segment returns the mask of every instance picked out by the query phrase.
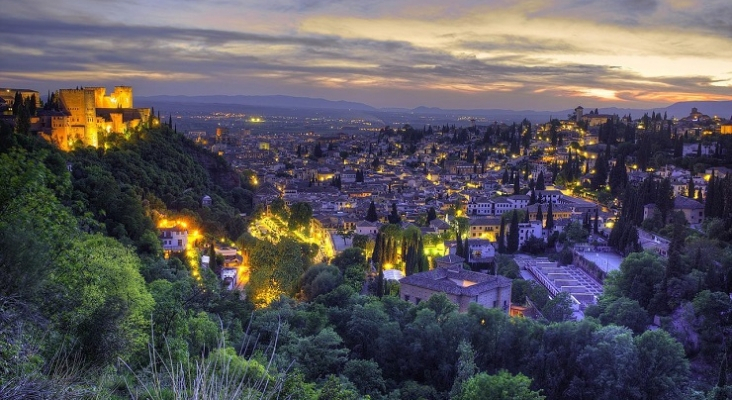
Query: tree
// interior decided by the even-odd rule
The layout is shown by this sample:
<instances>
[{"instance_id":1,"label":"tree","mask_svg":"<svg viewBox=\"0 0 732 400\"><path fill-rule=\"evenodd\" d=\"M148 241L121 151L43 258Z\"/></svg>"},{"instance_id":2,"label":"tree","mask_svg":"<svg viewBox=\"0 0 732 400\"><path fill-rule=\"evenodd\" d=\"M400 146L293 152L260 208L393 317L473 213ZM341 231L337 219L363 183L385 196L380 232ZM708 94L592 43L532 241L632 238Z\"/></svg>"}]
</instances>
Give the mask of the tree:
<instances>
[{"instance_id":1,"label":"tree","mask_svg":"<svg viewBox=\"0 0 732 400\"><path fill-rule=\"evenodd\" d=\"M512 215L506 248L509 253L514 253L518 251L519 243L519 228L518 213L513 211Z\"/></svg>"},{"instance_id":2,"label":"tree","mask_svg":"<svg viewBox=\"0 0 732 400\"><path fill-rule=\"evenodd\" d=\"M601 153L597 158L595 165L594 172L591 178L591 190L597 190L605 186L608 176L607 167L607 163L603 154Z\"/></svg>"},{"instance_id":3,"label":"tree","mask_svg":"<svg viewBox=\"0 0 732 400\"><path fill-rule=\"evenodd\" d=\"M300 280L300 285L302 292L306 299L311 301L320 295L328 293L341 284L343 280L341 272L338 267L332 265L318 264L307 269Z\"/></svg>"},{"instance_id":4,"label":"tree","mask_svg":"<svg viewBox=\"0 0 732 400\"><path fill-rule=\"evenodd\" d=\"M401 222L401 218L398 212L397 206L396 203L392 203L392 208L391 212L388 217L389 223L392 224L398 224Z\"/></svg>"},{"instance_id":5,"label":"tree","mask_svg":"<svg viewBox=\"0 0 732 400\"><path fill-rule=\"evenodd\" d=\"M521 374L513 375L502 369L497 375L489 375L485 373L479 373L465 382L457 399L462 400L480 400L484 399L499 400L542 400L546 398L538 392L531 390L531 379Z\"/></svg>"},{"instance_id":6,"label":"tree","mask_svg":"<svg viewBox=\"0 0 732 400\"><path fill-rule=\"evenodd\" d=\"M683 346L665 331L660 329L646 332L634 338L634 342L638 355L637 379L640 383L639 387L642 398L648 399L678 398L682 396L682 390L685 386L689 378L689 363L686 358Z\"/></svg>"},{"instance_id":7,"label":"tree","mask_svg":"<svg viewBox=\"0 0 732 400\"><path fill-rule=\"evenodd\" d=\"M693 199L696 198L696 192L694 184L693 177L690 177L689 180L687 190L687 196Z\"/></svg>"},{"instance_id":8,"label":"tree","mask_svg":"<svg viewBox=\"0 0 732 400\"><path fill-rule=\"evenodd\" d=\"M320 142L317 142L314 149L313 156L317 159L322 158L324 154L323 155L323 151Z\"/></svg>"},{"instance_id":9,"label":"tree","mask_svg":"<svg viewBox=\"0 0 732 400\"><path fill-rule=\"evenodd\" d=\"M553 210L552 202L550 201L548 205L545 228L549 231L553 230L554 227Z\"/></svg>"},{"instance_id":10,"label":"tree","mask_svg":"<svg viewBox=\"0 0 732 400\"><path fill-rule=\"evenodd\" d=\"M559 292L554 298L548 301L541 311L546 319L552 322L561 322L573 320L573 303L569 293L565 292Z\"/></svg>"},{"instance_id":11,"label":"tree","mask_svg":"<svg viewBox=\"0 0 732 400\"><path fill-rule=\"evenodd\" d=\"M567 394L569 398L582 398L588 396L594 399L610 400L617 399L631 399L638 398L639 384L636 379L638 359L638 352L633 340L632 333L626 328L611 325L600 329L592 333L592 342L584 347L577 359L583 366L577 378L573 379Z\"/></svg>"},{"instance_id":12,"label":"tree","mask_svg":"<svg viewBox=\"0 0 732 400\"><path fill-rule=\"evenodd\" d=\"M285 202L280 198L276 198L270 203L269 207L270 213L278 217L284 222L289 221L290 211Z\"/></svg>"},{"instance_id":13,"label":"tree","mask_svg":"<svg viewBox=\"0 0 732 400\"><path fill-rule=\"evenodd\" d=\"M360 267L365 270L366 266L366 260L363 249L359 247L353 246L355 247L348 248L336 255L331 262L331 264L337 266L342 274L350 265L356 265Z\"/></svg>"},{"instance_id":14,"label":"tree","mask_svg":"<svg viewBox=\"0 0 732 400\"><path fill-rule=\"evenodd\" d=\"M520 194L520 181L519 174L517 173L514 179L513 186L513 194L516 195Z\"/></svg>"},{"instance_id":15,"label":"tree","mask_svg":"<svg viewBox=\"0 0 732 400\"><path fill-rule=\"evenodd\" d=\"M656 206L660 213L662 218L662 226L665 226L668 220L669 214L674 208L674 196L672 187L669 179L665 177L661 182L658 188L658 193L656 197Z\"/></svg>"},{"instance_id":16,"label":"tree","mask_svg":"<svg viewBox=\"0 0 732 400\"><path fill-rule=\"evenodd\" d=\"M355 359L348 361L343 369L342 374L351 381L361 394L370 396L372 398L378 398L386 392L386 383L382 375L382 371L377 362L370 360Z\"/></svg>"},{"instance_id":17,"label":"tree","mask_svg":"<svg viewBox=\"0 0 732 400\"><path fill-rule=\"evenodd\" d=\"M461 393L463 388L463 384L474 376L478 370L475 361L475 352L470 344L467 340L463 340L459 343L457 351L459 355L458 362L456 368L457 372L455 378L450 394L450 398L457 398Z\"/></svg>"},{"instance_id":18,"label":"tree","mask_svg":"<svg viewBox=\"0 0 732 400\"><path fill-rule=\"evenodd\" d=\"M641 307L638 301L630 299L626 297L614 298L610 296L602 296L599 302L599 307L602 311L599 315L600 322L604 325L613 324L626 327L630 329L636 334L640 334L646 330L650 321L647 311Z\"/></svg>"},{"instance_id":19,"label":"tree","mask_svg":"<svg viewBox=\"0 0 732 400\"><path fill-rule=\"evenodd\" d=\"M307 235L309 232L309 228L313 213L312 207L309 202L298 202L293 204L290 208L290 218L286 221L288 221L288 228L291 230L304 229Z\"/></svg>"},{"instance_id":20,"label":"tree","mask_svg":"<svg viewBox=\"0 0 732 400\"><path fill-rule=\"evenodd\" d=\"M319 399L348 400L358 400L359 398L358 394L349 382L343 382L335 375L329 375L325 381L320 391Z\"/></svg>"},{"instance_id":21,"label":"tree","mask_svg":"<svg viewBox=\"0 0 732 400\"><path fill-rule=\"evenodd\" d=\"M60 256L56 273L52 279L52 289L55 294L53 303L48 305L60 323L79 340L80 357L102 365L119 357L130 359L145 349L149 335L149 319L154 303L139 272L140 260L132 251L113 239L99 235L88 235L75 240L67 250Z\"/></svg>"},{"instance_id":22,"label":"tree","mask_svg":"<svg viewBox=\"0 0 732 400\"><path fill-rule=\"evenodd\" d=\"M365 220L370 222L374 222L378 221L378 217L373 199L370 203L365 219Z\"/></svg>"},{"instance_id":23,"label":"tree","mask_svg":"<svg viewBox=\"0 0 732 400\"><path fill-rule=\"evenodd\" d=\"M543 224L543 217L542 206L543 205L539 204L537 209L537 213L536 215L537 221L538 221Z\"/></svg>"},{"instance_id":24,"label":"tree","mask_svg":"<svg viewBox=\"0 0 732 400\"><path fill-rule=\"evenodd\" d=\"M641 307L647 309L655 293L655 288L658 283L662 281L665 271L665 267L663 259L659 255L648 252L638 252L629 254L623 261L620 266L620 270L611 272L606 280L606 292L612 295L619 297L624 296L634 300L637 300Z\"/></svg>"},{"instance_id":25,"label":"tree","mask_svg":"<svg viewBox=\"0 0 732 400\"><path fill-rule=\"evenodd\" d=\"M498 239L499 244L498 242L499 247L498 248L498 252L502 254L507 252L506 251L506 247L505 240L506 242L505 233L505 219L502 215L501 220L501 222Z\"/></svg>"},{"instance_id":26,"label":"tree","mask_svg":"<svg viewBox=\"0 0 732 400\"><path fill-rule=\"evenodd\" d=\"M437 219L437 216L436 211L434 207L430 207L428 210L426 219L427 225L433 220Z\"/></svg>"},{"instance_id":27,"label":"tree","mask_svg":"<svg viewBox=\"0 0 732 400\"><path fill-rule=\"evenodd\" d=\"M542 171L540 171L536 181L536 190L546 190L544 172Z\"/></svg>"},{"instance_id":28,"label":"tree","mask_svg":"<svg viewBox=\"0 0 732 400\"><path fill-rule=\"evenodd\" d=\"M308 380L317 380L340 371L347 360L348 349L343 346L343 342L341 338L330 326L320 331L316 335L300 338L292 345L287 350L295 359Z\"/></svg>"}]
</instances>

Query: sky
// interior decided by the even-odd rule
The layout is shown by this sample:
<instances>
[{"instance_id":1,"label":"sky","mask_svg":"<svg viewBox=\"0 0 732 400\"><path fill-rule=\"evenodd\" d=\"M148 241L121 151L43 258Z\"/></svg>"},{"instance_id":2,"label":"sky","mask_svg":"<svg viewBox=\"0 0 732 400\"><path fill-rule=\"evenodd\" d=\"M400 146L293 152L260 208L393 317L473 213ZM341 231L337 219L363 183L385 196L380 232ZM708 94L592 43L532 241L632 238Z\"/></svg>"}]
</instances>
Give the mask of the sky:
<instances>
[{"instance_id":1,"label":"sky","mask_svg":"<svg viewBox=\"0 0 732 400\"><path fill-rule=\"evenodd\" d=\"M47 0L0 1L0 87L27 88L42 92L79 86L133 85L135 95L290 95L362 102L377 107L410 107L424 106L467 109L562 110L581 105L586 108L610 107L637 108L662 107L678 101L711 100L732 100L732 2L725 0L407 0L55 0L52 7Z\"/></svg>"}]
</instances>

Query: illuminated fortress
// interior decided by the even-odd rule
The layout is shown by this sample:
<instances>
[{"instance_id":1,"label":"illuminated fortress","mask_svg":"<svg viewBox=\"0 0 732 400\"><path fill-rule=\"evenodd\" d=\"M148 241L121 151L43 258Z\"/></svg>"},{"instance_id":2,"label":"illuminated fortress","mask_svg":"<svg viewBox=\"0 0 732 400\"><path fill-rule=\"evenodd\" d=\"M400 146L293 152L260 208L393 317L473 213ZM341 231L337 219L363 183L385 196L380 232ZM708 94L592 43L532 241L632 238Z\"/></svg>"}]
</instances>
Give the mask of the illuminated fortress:
<instances>
[{"instance_id":1,"label":"illuminated fortress","mask_svg":"<svg viewBox=\"0 0 732 400\"><path fill-rule=\"evenodd\" d=\"M100 143L107 135L116 134L123 134L151 121L151 108L133 108L133 88L129 86L116 86L113 92L107 95L105 87L89 87L73 89L61 89L57 91L56 96L58 104L58 111L51 110L38 113L38 130L50 141L66 152L77 145L98 147Z\"/></svg>"}]
</instances>

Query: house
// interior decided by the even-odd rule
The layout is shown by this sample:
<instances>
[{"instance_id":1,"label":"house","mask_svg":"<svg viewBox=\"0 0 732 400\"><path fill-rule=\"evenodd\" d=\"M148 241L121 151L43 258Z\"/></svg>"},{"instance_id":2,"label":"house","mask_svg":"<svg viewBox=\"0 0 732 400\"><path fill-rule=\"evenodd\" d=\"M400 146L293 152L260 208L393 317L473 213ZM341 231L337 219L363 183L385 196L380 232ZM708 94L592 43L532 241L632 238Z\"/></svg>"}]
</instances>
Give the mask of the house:
<instances>
[{"instance_id":1,"label":"house","mask_svg":"<svg viewBox=\"0 0 732 400\"><path fill-rule=\"evenodd\" d=\"M356 234L361 235L376 235L378 231L382 224L378 222L372 222L363 220L365 221L360 221L355 224Z\"/></svg>"},{"instance_id":2,"label":"house","mask_svg":"<svg viewBox=\"0 0 732 400\"><path fill-rule=\"evenodd\" d=\"M688 197L680 196L676 196L674 199L674 210L683 212L687 222L691 225L698 225L702 223L704 219L704 205L698 201L695 200Z\"/></svg>"},{"instance_id":3,"label":"house","mask_svg":"<svg viewBox=\"0 0 732 400\"><path fill-rule=\"evenodd\" d=\"M531 221L527 223L518 223L519 233L519 247L523 246L524 243L533 236L537 238L543 238L543 229L541 221ZM507 225L507 232L510 232L510 225Z\"/></svg>"},{"instance_id":4,"label":"house","mask_svg":"<svg viewBox=\"0 0 732 400\"><path fill-rule=\"evenodd\" d=\"M467 209L468 215L492 215L492 202L490 198L484 197L480 197L471 199L467 205Z\"/></svg>"},{"instance_id":5,"label":"house","mask_svg":"<svg viewBox=\"0 0 732 400\"><path fill-rule=\"evenodd\" d=\"M451 227L448 223L443 220L439 219L435 219L429 222L430 227L434 229L434 231L438 234L442 234L449 231Z\"/></svg>"},{"instance_id":6,"label":"house","mask_svg":"<svg viewBox=\"0 0 732 400\"><path fill-rule=\"evenodd\" d=\"M704 205L700 202L684 196L676 196L674 199L674 211L680 211L683 213L686 220L690 225L698 225L702 223L704 219ZM644 206L643 211L643 219L645 220L653 217L657 210L656 204L651 203ZM667 217L667 223L671 221L671 213Z\"/></svg>"},{"instance_id":7,"label":"house","mask_svg":"<svg viewBox=\"0 0 732 400\"><path fill-rule=\"evenodd\" d=\"M238 287L238 283L237 279L238 271L236 268L223 268L221 271L221 278L223 283L223 287L227 290L232 290L237 287Z\"/></svg>"},{"instance_id":8,"label":"house","mask_svg":"<svg viewBox=\"0 0 732 400\"><path fill-rule=\"evenodd\" d=\"M403 300L416 304L428 299L433 295L443 293L454 303L458 306L459 312L466 312L472 302L487 308L497 308L508 314L511 302L511 280L505 277L485 274L452 267L448 268L439 267L429 271L423 272L404 277L400 281L400 295Z\"/></svg>"},{"instance_id":9,"label":"house","mask_svg":"<svg viewBox=\"0 0 732 400\"><path fill-rule=\"evenodd\" d=\"M470 219L469 239L485 239L493 241L496 241L500 231L501 219L500 217L493 217L489 218L474 218Z\"/></svg>"},{"instance_id":10,"label":"house","mask_svg":"<svg viewBox=\"0 0 732 400\"><path fill-rule=\"evenodd\" d=\"M188 239L188 229L180 225L176 225L168 228L160 228L161 233L159 237L162 243L163 249L166 252L176 252L186 250Z\"/></svg>"},{"instance_id":11,"label":"house","mask_svg":"<svg viewBox=\"0 0 732 400\"><path fill-rule=\"evenodd\" d=\"M468 251L468 264L490 264L494 261L495 255L495 248L490 240L484 239L468 239L466 240Z\"/></svg>"}]
</instances>

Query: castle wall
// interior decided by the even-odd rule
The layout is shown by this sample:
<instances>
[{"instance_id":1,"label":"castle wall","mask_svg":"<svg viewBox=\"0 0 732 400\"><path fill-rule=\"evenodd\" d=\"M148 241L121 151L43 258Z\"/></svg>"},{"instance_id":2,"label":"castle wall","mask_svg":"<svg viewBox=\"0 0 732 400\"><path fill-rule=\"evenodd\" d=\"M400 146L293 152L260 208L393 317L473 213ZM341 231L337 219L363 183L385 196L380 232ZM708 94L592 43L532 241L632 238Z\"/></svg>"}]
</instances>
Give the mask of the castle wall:
<instances>
[{"instance_id":1,"label":"castle wall","mask_svg":"<svg viewBox=\"0 0 732 400\"><path fill-rule=\"evenodd\" d=\"M81 141L84 145L98 147L99 143L99 135L105 133L122 133L128 130L137 128L149 120L151 111L149 108L143 109L133 109L132 86L116 86L113 92L107 97L105 87L88 87L80 89L61 89L57 92L61 108L68 114L63 123L51 124L50 140L64 150L69 150L77 141Z\"/></svg>"}]
</instances>

